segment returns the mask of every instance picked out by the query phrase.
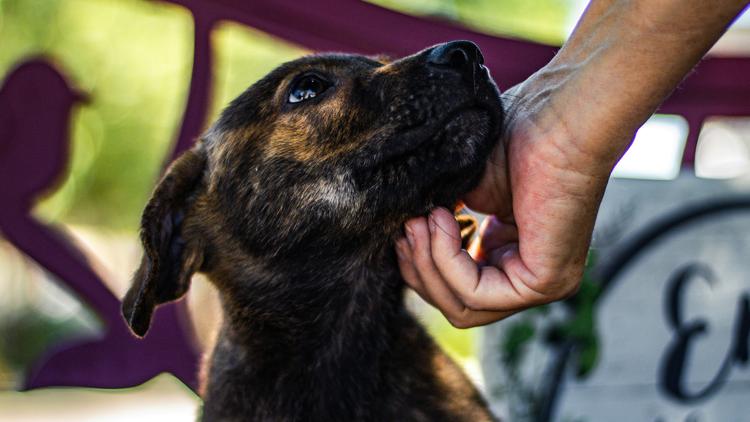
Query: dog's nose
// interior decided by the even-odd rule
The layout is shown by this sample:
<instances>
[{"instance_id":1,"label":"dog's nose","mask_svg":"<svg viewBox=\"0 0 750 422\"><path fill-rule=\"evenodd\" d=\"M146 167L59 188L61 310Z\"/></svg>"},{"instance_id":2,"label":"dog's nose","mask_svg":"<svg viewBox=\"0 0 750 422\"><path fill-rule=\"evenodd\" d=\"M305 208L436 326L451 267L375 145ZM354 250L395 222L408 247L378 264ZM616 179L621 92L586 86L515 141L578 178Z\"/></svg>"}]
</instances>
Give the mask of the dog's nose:
<instances>
[{"instance_id":1,"label":"dog's nose","mask_svg":"<svg viewBox=\"0 0 750 422\"><path fill-rule=\"evenodd\" d=\"M472 73L478 67L484 63L484 59L477 45L470 41L461 40L450 42L434 47L432 51L428 54L427 61L430 64L438 67L449 68L453 69L465 74Z\"/></svg>"}]
</instances>

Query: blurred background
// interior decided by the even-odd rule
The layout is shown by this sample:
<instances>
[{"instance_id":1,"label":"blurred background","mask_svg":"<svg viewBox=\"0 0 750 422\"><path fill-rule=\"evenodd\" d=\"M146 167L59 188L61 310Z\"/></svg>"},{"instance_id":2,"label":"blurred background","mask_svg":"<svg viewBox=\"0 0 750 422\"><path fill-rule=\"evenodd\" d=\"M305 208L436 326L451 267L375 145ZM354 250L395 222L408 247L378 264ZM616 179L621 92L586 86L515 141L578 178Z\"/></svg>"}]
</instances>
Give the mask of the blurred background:
<instances>
[{"instance_id":1,"label":"blurred background","mask_svg":"<svg viewBox=\"0 0 750 422\"><path fill-rule=\"evenodd\" d=\"M137 232L141 210L175 142L188 95L193 57L193 18L187 9L167 2L139 0L0 0L0 80L22 61L39 55L51 60L71 84L88 96L88 101L72 109L70 130L70 151L64 177L32 206L35 219L64 233L117 298L123 296L141 253ZM63 342L97 336L104 328L100 319L53 275L5 240L0 230L0 421L92 420L193 420L200 400L178 379L166 373L139 387L111 390L78 387L48 388L19 392L29 371L46 351ZM673 181L686 171L692 178L741 180L750 167L750 119L716 116L707 121L701 132L693 167L681 167L689 125L678 115L658 115L642 128L631 149L613 176L632 180ZM587 3L579 0L371 0L375 4L407 14L448 22L488 34L556 46L565 40ZM222 22L212 30L213 90L209 107L210 121L230 99L280 63L310 52L303 48L238 23ZM481 330L457 330L417 298L410 300L435 337L481 386L485 384L480 362ZM216 322L216 298L205 280L196 279L188 301L199 348L205 348ZM714 49L713 56L750 57L750 20L744 15ZM513 334L524 344L524 327Z\"/></svg>"}]
</instances>

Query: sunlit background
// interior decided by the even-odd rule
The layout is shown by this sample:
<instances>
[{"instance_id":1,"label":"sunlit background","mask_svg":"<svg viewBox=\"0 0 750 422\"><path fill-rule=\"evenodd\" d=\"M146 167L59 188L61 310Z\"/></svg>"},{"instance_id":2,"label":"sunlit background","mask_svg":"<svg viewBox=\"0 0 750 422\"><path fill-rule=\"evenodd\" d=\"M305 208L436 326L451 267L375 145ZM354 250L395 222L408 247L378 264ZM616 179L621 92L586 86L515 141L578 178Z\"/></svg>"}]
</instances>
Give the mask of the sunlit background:
<instances>
[{"instance_id":1,"label":"sunlit background","mask_svg":"<svg viewBox=\"0 0 750 422\"><path fill-rule=\"evenodd\" d=\"M36 205L35 214L41 220L61 228L80 244L105 282L118 297L123 295L141 252L136 236L140 213L178 129L188 89L192 59L192 19L185 9L155 1L137 0L0 0L0 80L15 63L34 55L52 57L75 84L92 98L73 115L71 157L68 174L59 187ZM101 329L92 314L45 272L0 237L0 421L94 420L193 420L199 400L175 378L165 374L138 388L113 391L86 389L46 389L24 393L15 392L26 369L48 346L63 339L90 335ZM410 14L431 16L456 22L489 34L522 38L550 44L562 43L587 3L579 0L375 0L371 2ZM214 30L215 88L212 109L214 115L232 98L278 64L308 52L302 48L236 24L226 23ZM639 131L634 144L615 172L616 177L668 180L678 176L687 132L686 122L679 116L657 115ZM740 176L750 168L750 119L713 118L702 128L695 162L696 175L707 178L728 178ZM477 359L477 330L455 330L436 312L414 298L414 305L438 340L478 382L482 382ZM209 310L216 306L210 287L199 279L189 295L199 335L205 346L213 325ZM750 54L750 19L743 16L712 54Z\"/></svg>"}]
</instances>

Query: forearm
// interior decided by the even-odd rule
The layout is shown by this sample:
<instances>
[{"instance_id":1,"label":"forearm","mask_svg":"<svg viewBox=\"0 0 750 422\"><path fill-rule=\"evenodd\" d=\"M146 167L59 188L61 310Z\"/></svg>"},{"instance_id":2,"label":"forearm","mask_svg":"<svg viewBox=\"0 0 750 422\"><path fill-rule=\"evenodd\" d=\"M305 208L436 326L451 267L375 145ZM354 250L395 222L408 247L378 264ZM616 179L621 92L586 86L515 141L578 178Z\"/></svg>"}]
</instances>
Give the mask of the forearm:
<instances>
[{"instance_id":1,"label":"forearm","mask_svg":"<svg viewBox=\"0 0 750 422\"><path fill-rule=\"evenodd\" d=\"M592 0L569 40L553 60L529 80L524 88L533 92L531 101L549 101L548 108L556 112L537 124L565 124L573 149L587 153L599 167L591 170L608 172L627 147L635 132L689 72L720 36L748 2L747 0L662 0Z\"/></svg>"},{"instance_id":2,"label":"forearm","mask_svg":"<svg viewBox=\"0 0 750 422\"><path fill-rule=\"evenodd\" d=\"M507 132L489 159L479 186L463 198L466 204L477 211L494 214L482 232L479 255L486 265L481 268L461 249L457 224L448 210L432 211L429 222L421 216L406 223L410 241L400 241L399 264L406 281L431 303L439 307L454 325L464 327L486 324L533 305L567 297L579 285L598 208L613 167L638 129L708 50L749 0L593 0L569 41L546 67L506 93Z\"/></svg>"},{"instance_id":3,"label":"forearm","mask_svg":"<svg viewBox=\"0 0 750 422\"><path fill-rule=\"evenodd\" d=\"M580 277L599 205L612 169L632 140L635 132L656 109L722 34L747 1L741 0L593 0L570 39L551 62L510 93L517 102L510 107L510 142L507 151L514 220L518 227L519 255L511 261L518 269L517 274L534 274L521 284L532 286L532 290L555 296L562 294ZM483 209L500 209L500 200ZM512 265L504 266L512 274ZM502 183L486 183L493 187Z\"/></svg>"}]
</instances>

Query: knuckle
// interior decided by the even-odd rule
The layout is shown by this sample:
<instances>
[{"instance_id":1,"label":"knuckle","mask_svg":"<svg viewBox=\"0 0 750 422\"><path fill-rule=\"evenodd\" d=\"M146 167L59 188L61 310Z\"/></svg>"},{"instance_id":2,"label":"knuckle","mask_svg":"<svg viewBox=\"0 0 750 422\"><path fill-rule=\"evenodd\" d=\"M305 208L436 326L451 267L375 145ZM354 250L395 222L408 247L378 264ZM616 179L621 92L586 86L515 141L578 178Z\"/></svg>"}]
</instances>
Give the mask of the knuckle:
<instances>
[{"instance_id":1,"label":"knuckle","mask_svg":"<svg viewBox=\"0 0 750 422\"><path fill-rule=\"evenodd\" d=\"M460 329L464 329L471 328L472 325L466 320L459 318L448 318L449 323L455 328Z\"/></svg>"},{"instance_id":2,"label":"knuckle","mask_svg":"<svg viewBox=\"0 0 750 422\"><path fill-rule=\"evenodd\" d=\"M466 311L458 313L446 313L445 316L448 321L454 328L461 329L471 328L473 325L471 322L470 313Z\"/></svg>"}]
</instances>

